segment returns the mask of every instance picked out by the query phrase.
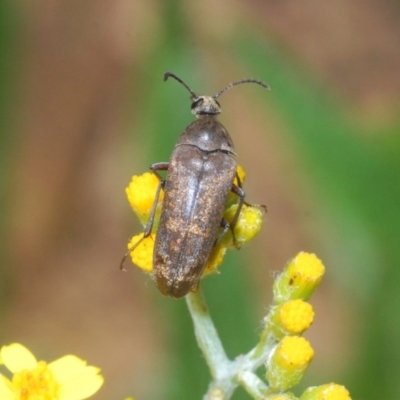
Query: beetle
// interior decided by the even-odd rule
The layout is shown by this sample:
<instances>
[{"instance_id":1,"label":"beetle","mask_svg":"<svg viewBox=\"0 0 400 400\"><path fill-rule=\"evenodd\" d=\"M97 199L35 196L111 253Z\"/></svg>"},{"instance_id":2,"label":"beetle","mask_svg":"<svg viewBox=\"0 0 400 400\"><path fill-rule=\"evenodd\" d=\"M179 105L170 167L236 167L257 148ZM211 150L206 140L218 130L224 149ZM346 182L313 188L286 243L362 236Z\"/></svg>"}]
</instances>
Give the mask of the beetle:
<instances>
[{"instance_id":1,"label":"beetle","mask_svg":"<svg viewBox=\"0 0 400 400\"><path fill-rule=\"evenodd\" d=\"M164 188L164 198L154 246L153 261L153 275L159 291L164 295L179 298L196 289L213 248L219 239L230 228L232 232L244 203L245 195L238 178L238 185L233 184L237 173L236 154L232 140L227 130L216 118L221 111L217 98L224 92L237 85L244 83L254 83L268 89L268 85L256 79L246 79L233 82L213 96L199 95L195 94L186 83L173 73L167 71L163 77L164 81L171 77L183 85L190 93L191 111L197 118L184 130L174 148L169 163L154 163L150 168L161 179L149 221L145 229L144 237L150 235L160 191ZM232 190L239 198L238 207L234 217L229 225L223 218L224 210L229 195ZM167 171L166 179L162 179L157 171ZM221 227L223 232L218 234Z\"/></svg>"}]
</instances>

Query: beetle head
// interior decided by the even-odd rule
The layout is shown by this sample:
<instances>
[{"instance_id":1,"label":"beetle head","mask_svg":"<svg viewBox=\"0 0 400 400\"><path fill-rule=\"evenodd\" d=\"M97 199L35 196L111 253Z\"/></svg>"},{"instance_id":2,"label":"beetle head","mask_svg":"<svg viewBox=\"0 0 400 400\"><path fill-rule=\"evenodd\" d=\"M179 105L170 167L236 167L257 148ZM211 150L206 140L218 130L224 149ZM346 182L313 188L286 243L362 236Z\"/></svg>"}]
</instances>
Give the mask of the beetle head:
<instances>
[{"instance_id":1,"label":"beetle head","mask_svg":"<svg viewBox=\"0 0 400 400\"><path fill-rule=\"evenodd\" d=\"M217 115L221 113L221 109L220 105L217 100L210 96L201 95L201 96L192 97L193 101L191 107L191 112L196 116L205 114L210 115Z\"/></svg>"}]
</instances>

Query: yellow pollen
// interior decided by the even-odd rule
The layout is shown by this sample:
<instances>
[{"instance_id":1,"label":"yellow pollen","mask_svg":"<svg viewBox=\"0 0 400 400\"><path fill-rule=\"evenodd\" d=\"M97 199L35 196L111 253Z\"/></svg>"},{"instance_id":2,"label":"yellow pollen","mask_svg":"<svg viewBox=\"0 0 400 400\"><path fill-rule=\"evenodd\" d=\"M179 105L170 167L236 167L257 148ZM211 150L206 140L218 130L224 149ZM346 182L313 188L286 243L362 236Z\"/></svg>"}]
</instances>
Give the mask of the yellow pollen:
<instances>
[{"instance_id":1,"label":"yellow pollen","mask_svg":"<svg viewBox=\"0 0 400 400\"><path fill-rule=\"evenodd\" d=\"M314 316L314 312L311 305L299 299L282 304L279 311L279 316L282 324L287 331L293 334L298 334L308 329L312 322Z\"/></svg>"},{"instance_id":2,"label":"yellow pollen","mask_svg":"<svg viewBox=\"0 0 400 400\"><path fill-rule=\"evenodd\" d=\"M321 261L313 254L301 252L291 261L288 266L288 270L292 275L292 284L300 284L303 282L313 282L321 280L325 270L323 265Z\"/></svg>"},{"instance_id":3,"label":"yellow pollen","mask_svg":"<svg viewBox=\"0 0 400 400\"><path fill-rule=\"evenodd\" d=\"M154 248L155 234L151 234L147 237L143 239L143 232L141 234L134 236L128 244L128 249L131 250L130 255L133 263L147 273L151 273L153 269L153 254ZM140 242L135 248L135 246L140 240Z\"/></svg>"},{"instance_id":4,"label":"yellow pollen","mask_svg":"<svg viewBox=\"0 0 400 400\"><path fill-rule=\"evenodd\" d=\"M311 346L307 340L302 337L294 336L287 336L283 338L278 346L277 355L279 358L281 365L283 365L288 369L292 369L301 368L309 364L313 357L314 352Z\"/></svg>"},{"instance_id":5,"label":"yellow pollen","mask_svg":"<svg viewBox=\"0 0 400 400\"><path fill-rule=\"evenodd\" d=\"M147 224L153 204L155 200L156 193L160 182L156 175L149 172L147 172L139 176L133 176L131 181L126 190L128 200L133 210L141 222L144 226ZM161 190L158 201L156 216L157 220L161 210L161 205L163 200L164 192Z\"/></svg>"},{"instance_id":6,"label":"yellow pollen","mask_svg":"<svg viewBox=\"0 0 400 400\"><path fill-rule=\"evenodd\" d=\"M57 398L59 393L59 385L54 378L52 373L48 367L46 362L40 360L34 370L24 370L13 375L12 383L15 393L20 394L15 400L53 400Z\"/></svg>"}]
</instances>

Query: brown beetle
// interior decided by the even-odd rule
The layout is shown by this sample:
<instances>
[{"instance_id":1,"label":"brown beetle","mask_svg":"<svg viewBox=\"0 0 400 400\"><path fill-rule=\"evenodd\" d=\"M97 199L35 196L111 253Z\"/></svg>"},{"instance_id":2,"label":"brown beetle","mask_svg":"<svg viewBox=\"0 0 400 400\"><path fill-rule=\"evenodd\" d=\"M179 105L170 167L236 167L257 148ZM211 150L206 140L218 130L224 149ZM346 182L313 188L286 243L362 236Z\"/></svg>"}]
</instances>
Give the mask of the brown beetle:
<instances>
[{"instance_id":1,"label":"brown beetle","mask_svg":"<svg viewBox=\"0 0 400 400\"><path fill-rule=\"evenodd\" d=\"M167 71L164 75L164 82L171 76L187 88L191 95L192 104L191 111L198 118L188 126L181 135L172 153L169 163L156 163L149 168L153 171L167 170L166 180L161 179L157 196L164 187L164 198L155 243L153 258L153 272L156 284L162 294L178 298L197 288L210 254L217 240L219 229L223 228L222 234L235 225L244 201L244 192L240 186L233 183L236 175L235 149L229 134L222 124L216 119L221 110L217 98L225 91L239 84L246 83L255 83L269 89L267 85L258 80L248 79L234 82L213 96L197 96L179 77ZM239 196L239 205L235 216L230 225L223 219L224 209L231 190ZM145 237L150 234L154 217L155 205L148 225L145 230Z\"/></svg>"}]
</instances>

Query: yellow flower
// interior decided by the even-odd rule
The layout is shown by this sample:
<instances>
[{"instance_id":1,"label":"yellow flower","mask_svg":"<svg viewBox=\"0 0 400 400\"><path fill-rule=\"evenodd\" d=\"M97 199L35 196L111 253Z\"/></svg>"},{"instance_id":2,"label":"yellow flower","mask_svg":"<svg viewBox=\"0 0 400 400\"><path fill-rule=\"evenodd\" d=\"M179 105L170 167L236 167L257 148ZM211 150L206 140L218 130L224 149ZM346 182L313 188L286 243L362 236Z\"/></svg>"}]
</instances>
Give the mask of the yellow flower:
<instances>
[{"instance_id":1,"label":"yellow flower","mask_svg":"<svg viewBox=\"0 0 400 400\"><path fill-rule=\"evenodd\" d=\"M277 305L287 301L298 299L308 300L311 296L319 284L324 274L325 269L322 263L315 255L310 253L300 252L297 256L288 263L283 273L278 276L273 285L274 301Z\"/></svg>"},{"instance_id":2,"label":"yellow flower","mask_svg":"<svg viewBox=\"0 0 400 400\"><path fill-rule=\"evenodd\" d=\"M301 395L300 400L351 400L350 395L346 388L343 386L332 383L327 384L315 387L310 387Z\"/></svg>"},{"instance_id":3,"label":"yellow flower","mask_svg":"<svg viewBox=\"0 0 400 400\"><path fill-rule=\"evenodd\" d=\"M278 338L287 335L297 335L302 333L309 328L313 321L314 313L312 306L300 299L296 299L274 307L266 319L266 329L272 329Z\"/></svg>"},{"instance_id":4,"label":"yellow flower","mask_svg":"<svg viewBox=\"0 0 400 400\"><path fill-rule=\"evenodd\" d=\"M143 270L148 273L152 273L153 269L153 255L154 245L156 234L151 234L147 237L143 239L143 233L133 236L127 247L130 251L130 255L133 263L137 266ZM137 244L140 240L141 241L138 245Z\"/></svg>"},{"instance_id":5,"label":"yellow flower","mask_svg":"<svg viewBox=\"0 0 400 400\"><path fill-rule=\"evenodd\" d=\"M155 200L157 189L160 183L160 181L154 173L147 172L139 176L133 176L131 181L126 190L128 201L143 226L146 226ZM163 190L161 190L157 206L156 217L155 215L153 230L156 230L164 194Z\"/></svg>"},{"instance_id":6,"label":"yellow flower","mask_svg":"<svg viewBox=\"0 0 400 400\"><path fill-rule=\"evenodd\" d=\"M275 391L284 391L294 386L299 382L312 359L314 355L314 351L308 341L302 337L296 336L285 336L278 344L273 353L272 357L269 358L267 365L267 372L266 376L272 389Z\"/></svg>"},{"instance_id":7,"label":"yellow flower","mask_svg":"<svg viewBox=\"0 0 400 400\"><path fill-rule=\"evenodd\" d=\"M258 206L247 206L245 203L242 208L233 230L235 235L236 243L234 242L231 230L229 229L222 239L221 243L225 246L229 248L241 247L250 241L258 234L261 229L263 221L263 211ZM238 207L237 203L231 206L225 211L224 218L230 223L232 222Z\"/></svg>"},{"instance_id":8,"label":"yellow flower","mask_svg":"<svg viewBox=\"0 0 400 400\"><path fill-rule=\"evenodd\" d=\"M0 356L2 361L5 366L13 375L10 380L0 373L0 400L80 400L87 399L100 389L104 381L103 377L99 375L100 369L92 366L87 366L86 361L82 360L75 356L69 355L62 357L48 364L44 361L37 361L33 354L26 348L20 344L14 343L0 348Z\"/></svg>"}]
</instances>

